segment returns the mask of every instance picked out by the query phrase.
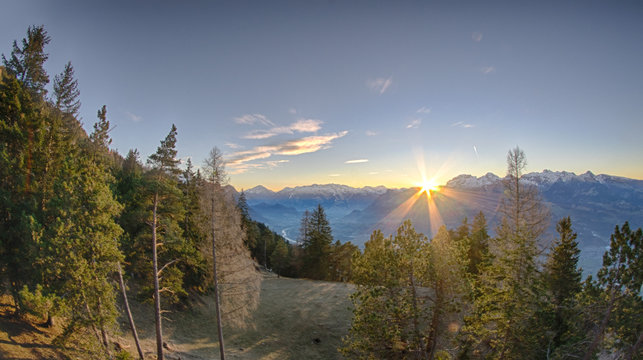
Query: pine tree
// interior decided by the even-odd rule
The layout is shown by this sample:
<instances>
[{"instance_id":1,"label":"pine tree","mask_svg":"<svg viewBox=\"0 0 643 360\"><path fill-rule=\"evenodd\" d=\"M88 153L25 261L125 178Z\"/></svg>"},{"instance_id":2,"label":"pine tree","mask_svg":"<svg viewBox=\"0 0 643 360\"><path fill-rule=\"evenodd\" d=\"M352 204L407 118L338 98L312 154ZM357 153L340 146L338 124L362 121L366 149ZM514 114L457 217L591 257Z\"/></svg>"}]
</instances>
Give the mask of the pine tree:
<instances>
[{"instance_id":1,"label":"pine tree","mask_svg":"<svg viewBox=\"0 0 643 360\"><path fill-rule=\"evenodd\" d=\"M490 238L488 234L486 218L481 210L474 218L471 228L471 232L469 236L469 245L467 253L468 264L467 269L470 274L477 275L481 272L481 268L490 263L491 259L489 248L489 244Z\"/></svg>"},{"instance_id":2,"label":"pine tree","mask_svg":"<svg viewBox=\"0 0 643 360\"><path fill-rule=\"evenodd\" d=\"M17 41L13 41L13 48L9 59L2 55L3 62L7 71L21 81L25 86L36 94L43 96L46 94L45 86L49 83L49 78L44 68L44 64L48 58L48 54L44 53L44 48L51 40L43 26L30 26L27 31L27 38L22 39L22 47L18 47Z\"/></svg>"},{"instance_id":3,"label":"pine tree","mask_svg":"<svg viewBox=\"0 0 643 360\"><path fill-rule=\"evenodd\" d=\"M277 241L273 250L270 256L271 264L278 276L279 277L284 269L287 265L288 261L288 248L285 242L281 241Z\"/></svg>"}]
</instances>

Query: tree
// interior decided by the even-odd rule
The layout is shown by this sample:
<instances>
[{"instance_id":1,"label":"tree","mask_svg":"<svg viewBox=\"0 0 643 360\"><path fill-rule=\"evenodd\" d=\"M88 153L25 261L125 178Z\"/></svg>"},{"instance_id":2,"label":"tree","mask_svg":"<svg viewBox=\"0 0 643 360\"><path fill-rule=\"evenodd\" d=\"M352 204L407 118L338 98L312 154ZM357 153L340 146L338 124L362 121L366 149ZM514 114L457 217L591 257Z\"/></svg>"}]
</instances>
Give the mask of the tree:
<instances>
[{"instance_id":1,"label":"tree","mask_svg":"<svg viewBox=\"0 0 643 360\"><path fill-rule=\"evenodd\" d=\"M168 221L162 224L159 223L159 206L164 199L178 195L179 191L177 187L175 178L178 172L177 165L179 160L175 159L177 152L175 148L177 131L176 127L172 125L171 131L161 143L156 152L149 157L148 162L152 167L152 194L153 198L152 203L152 219L150 223L152 235L152 252L155 320L157 351L157 359L163 359L163 348L160 287L159 280L161 273L169 263L176 261L172 260L159 269L158 248L159 243L157 231L160 225L164 225L165 235L169 235L165 241L169 242L176 229L176 222L169 216L167 217ZM167 211L168 215L171 214L177 215L172 211ZM175 281L178 280L175 276L169 278Z\"/></svg>"},{"instance_id":2,"label":"tree","mask_svg":"<svg viewBox=\"0 0 643 360\"><path fill-rule=\"evenodd\" d=\"M603 265L597 275L597 285L601 290L600 296L603 300L600 312L601 317L599 322L592 331L592 339L585 353L584 359L591 359L603 341L606 333L610 330L618 340L614 342L613 347L624 352L625 358L630 359L640 358L642 352L643 338L643 326L640 320L643 315L643 300L641 296L641 289L643 285L643 232L640 228L633 232L627 222L620 229L617 225L610 239L610 247L603 256Z\"/></svg>"},{"instance_id":3,"label":"tree","mask_svg":"<svg viewBox=\"0 0 643 360\"><path fill-rule=\"evenodd\" d=\"M348 357L365 358L434 358L438 353L441 344L444 345L445 316L460 307L454 305L463 292L464 280L459 250L452 240L444 225L431 242L423 235L416 232L408 219L398 229L395 237L385 238L380 231L375 231L367 243L362 254L356 254L353 263L353 278L358 287L351 298L354 305L353 318L349 334L344 340L343 354Z\"/></svg>"},{"instance_id":4,"label":"tree","mask_svg":"<svg viewBox=\"0 0 643 360\"><path fill-rule=\"evenodd\" d=\"M490 238L488 234L486 218L481 210L474 218L471 228L471 232L469 236L469 244L467 254L468 264L467 269L470 274L477 275L479 274L484 266L489 264L491 260L491 256L489 248L489 244Z\"/></svg>"},{"instance_id":5,"label":"tree","mask_svg":"<svg viewBox=\"0 0 643 360\"><path fill-rule=\"evenodd\" d=\"M360 251L358 247L350 242L351 241L342 244L338 240L332 245L329 262L329 280L334 281L347 282L351 282L352 278L352 260Z\"/></svg>"},{"instance_id":6,"label":"tree","mask_svg":"<svg viewBox=\"0 0 643 360\"><path fill-rule=\"evenodd\" d=\"M577 234L572 231L570 216L559 220L556 228L559 236L548 256L544 271L544 276L553 313L553 322L550 328L553 333L552 346L555 350L563 344L579 314L576 313L576 297L582 289L581 279L582 271L577 265L579 260L580 250L578 249Z\"/></svg>"},{"instance_id":7,"label":"tree","mask_svg":"<svg viewBox=\"0 0 643 360\"><path fill-rule=\"evenodd\" d=\"M78 89L78 82L74 77L74 70L71 62L68 62L65 67L62 73L54 77L54 83L53 87L54 93L54 102L56 107L65 115L73 117L77 117L80 106L81 105L79 100L80 92Z\"/></svg>"},{"instance_id":8,"label":"tree","mask_svg":"<svg viewBox=\"0 0 643 360\"><path fill-rule=\"evenodd\" d=\"M205 182L202 189L202 207L209 230L208 235L211 244L210 248L216 310L219 345L221 359L225 359L225 351L223 335L223 320L227 318L228 324L240 326L245 324L245 320L248 315L258 304L259 285L260 279L259 275L254 271L254 267L244 243L240 214L232 199L225 194L222 186L227 181L221 153L217 148L213 148L205 162L204 167Z\"/></svg>"},{"instance_id":9,"label":"tree","mask_svg":"<svg viewBox=\"0 0 643 360\"><path fill-rule=\"evenodd\" d=\"M326 217L323 207L319 204L315 210L310 214L310 218L306 221L307 225L305 231L306 236L302 245L304 252L304 268L305 275L313 279L327 279L329 274L329 260L332 241L331 227ZM302 223L306 220L302 219Z\"/></svg>"},{"instance_id":10,"label":"tree","mask_svg":"<svg viewBox=\"0 0 643 360\"><path fill-rule=\"evenodd\" d=\"M279 278L281 273L288 263L288 248L285 242L281 241L277 241L273 250L270 257L271 263L276 272Z\"/></svg>"},{"instance_id":11,"label":"tree","mask_svg":"<svg viewBox=\"0 0 643 360\"><path fill-rule=\"evenodd\" d=\"M537 258L539 254L538 240L545 230L549 216L548 210L541 201L536 188L521 181L526 164L526 159L523 151L517 147L509 151L507 158L508 171L504 183L504 196L501 203L500 211L503 216L496 232L495 246L493 254L494 261L476 281L472 314L466 318L463 332L468 339L466 349L475 355L491 358L523 358L533 356L542 346L543 339L535 323L546 302L545 293L541 279L537 276L539 269Z\"/></svg>"},{"instance_id":12,"label":"tree","mask_svg":"<svg viewBox=\"0 0 643 360\"><path fill-rule=\"evenodd\" d=\"M45 86L49 82L49 78L43 66L49 56L44 52L44 48L51 40L43 26L39 26L30 26L27 31L27 38L23 38L22 43L22 47L18 47L17 41L13 41L13 48L9 59L2 55L3 62L8 72L14 76L23 83L28 88L36 94L43 95L46 93Z\"/></svg>"}]
</instances>

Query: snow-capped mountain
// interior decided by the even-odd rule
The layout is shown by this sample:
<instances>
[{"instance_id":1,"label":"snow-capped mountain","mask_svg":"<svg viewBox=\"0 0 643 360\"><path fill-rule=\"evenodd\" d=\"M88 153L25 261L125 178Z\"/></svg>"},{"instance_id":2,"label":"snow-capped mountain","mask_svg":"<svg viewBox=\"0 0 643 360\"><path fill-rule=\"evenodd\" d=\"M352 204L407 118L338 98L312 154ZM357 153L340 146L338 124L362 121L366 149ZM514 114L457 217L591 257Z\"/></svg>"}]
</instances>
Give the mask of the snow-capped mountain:
<instances>
[{"instance_id":1,"label":"snow-capped mountain","mask_svg":"<svg viewBox=\"0 0 643 360\"><path fill-rule=\"evenodd\" d=\"M388 189L382 186L358 188L336 184L314 185L288 188L275 192L260 186L245 191L252 217L265 223L273 229L292 239L297 237L301 216L305 210L310 210L320 204L324 207L332 227L334 238L343 241L351 241L361 246L375 229L380 229L385 233L393 233L403 219L411 219L417 230L430 235L433 228L425 201L409 206L401 206L417 193L417 189ZM548 240L554 239L556 222L563 217L571 216L573 229L578 233L581 250L581 266L590 274L600 267L601 258L614 227L628 221L633 228L643 227L643 181L608 175L596 175L589 171L579 175L571 172L546 170L523 175L521 181L538 187L543 199L551 209L551 225ZM499 218L498 210L503 191L502 178L491 173L482 176L460 175L448 181L443 190L435 192L431 198L440 214L441 221L450 228L457 227L466 216L470 221L480 210L484 212L489 225L489 231L493 233ZM398 219L391 216L398 214L402 207L406 212Z\"/></svg>"}]
</instances>

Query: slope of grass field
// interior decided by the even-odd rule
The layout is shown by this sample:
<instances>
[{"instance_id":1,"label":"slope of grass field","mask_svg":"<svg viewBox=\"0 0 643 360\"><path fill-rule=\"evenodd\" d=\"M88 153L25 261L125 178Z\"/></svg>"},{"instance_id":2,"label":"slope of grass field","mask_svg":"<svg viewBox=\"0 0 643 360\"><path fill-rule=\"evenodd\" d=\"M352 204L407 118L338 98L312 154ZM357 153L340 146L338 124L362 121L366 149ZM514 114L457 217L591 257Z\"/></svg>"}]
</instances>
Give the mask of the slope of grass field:
<instances>
[{"instance_id":1,"label":"slope of grass field","mask_svg":"<svg viewBox=\"0 0 643 360\"><path fill-rule=\"evenodd\" d=\"M272 274L266 275L262 283L259 307L252 316L246 329L225 329L226 357L232 359L333 359L340 358L337 348L341 345L341 338L347 334L351 317L349 297L355 287L349 284L284 278L278 278ZM166 354L168 359L196 360L201 359L218 359L219 355L213 301L209 298L204 298L189 311L166 314L168 319L164 323L164 336L169 350ZM0 359L22 359L63 358L50 344L55 334L44 328L15 320L10 320L3 312L0 324ZM133 311L146 358L155 359L155 340L152 305L132 303ZM135 347L126 324L126 319L121 319L122 335L114 339L135 356Z\"/></svg>"}]
</instances>

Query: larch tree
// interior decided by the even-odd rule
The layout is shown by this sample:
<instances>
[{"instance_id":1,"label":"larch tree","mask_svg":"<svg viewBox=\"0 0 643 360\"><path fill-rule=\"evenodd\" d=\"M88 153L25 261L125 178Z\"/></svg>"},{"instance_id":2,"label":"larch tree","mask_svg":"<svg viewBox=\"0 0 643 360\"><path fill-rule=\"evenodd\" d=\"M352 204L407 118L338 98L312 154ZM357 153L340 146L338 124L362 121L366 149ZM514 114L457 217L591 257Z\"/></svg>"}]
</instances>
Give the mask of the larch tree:
<instances>
[{"instance_id":1,"label":"larch tree","mask_svg":"<svg viewBox=\"0 0 643 360\"><path fill-rule=\"evenodd\" d=\"M226 193L224 186L227 182L222 155L218 148L213 148L203 166L204 181L201 191L201 207L204 218L203 225L208 231L209 246L205 246L202 250L211 256L207 257L213 267L211 275L214 286L214 290L220 355L221 359L225 359L225 351L223 331L223 321L228 325L240 327L246 325L247 319L251 313L258 306L259 294L259 289L261 278L259 273L255 271L254 265L244 241L245 233L242 227L241 215L232 196Z\"/></svg>"},{"instance_id":2,"label":"larch tree","mask_svg":"<svg viewBox=\"0 0 643 360\"><path fill-rule=\"evenodd\" d=\"M466 320L463 332L468 335L467 352L471 352L474 356L482 356L490 358L521 358L531 356L541 348L543 340L534 323L537 314L543 307L546 300L542 281L538 275L539 269L537 259L540 252L537 242L546 229L550 213L540 198L537 188L526 183L522 179L526 163L524 152L518 147L509 151L507 158L508 171L504 183L504 196L500 205L501 222L496 231L497 235L492 250L494 261L477 280L472 313Z\"/></svg>"},{"instance_id":3,"label":"larch tree","mask_svg":"<svg viewBox=\"0 0 643 360\"><path fill-rule=\"evenodd\" d=\"M329 265L331 246L333 240L331 227L326 217L323 207L319 204L310 214L305 231L307 234L302 245L304 252L304 274L313 279L327 279L329 275ZM302 222L306 221L302 219Z\"/></svg>"},{"instance_id":4,"label":"larch tree","mask_svg":"<svg viewBox=\"0 0 643 360\"><path fill-rule=\"evenodd\" d=\"M79 100L80 92L78 88L78 82L74 76L74 70L70 61L65 66L65 67L62 73L54 77L53 91L53 100L56 107L64 114L71 117L77 117L81 105Z\"/></svg>"}]
</instances>

